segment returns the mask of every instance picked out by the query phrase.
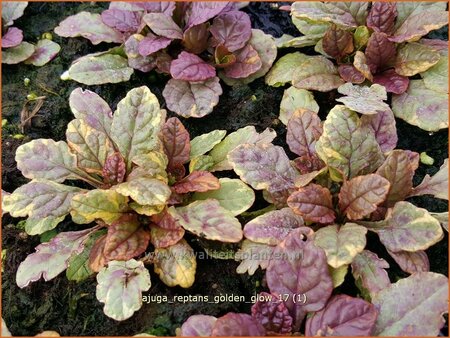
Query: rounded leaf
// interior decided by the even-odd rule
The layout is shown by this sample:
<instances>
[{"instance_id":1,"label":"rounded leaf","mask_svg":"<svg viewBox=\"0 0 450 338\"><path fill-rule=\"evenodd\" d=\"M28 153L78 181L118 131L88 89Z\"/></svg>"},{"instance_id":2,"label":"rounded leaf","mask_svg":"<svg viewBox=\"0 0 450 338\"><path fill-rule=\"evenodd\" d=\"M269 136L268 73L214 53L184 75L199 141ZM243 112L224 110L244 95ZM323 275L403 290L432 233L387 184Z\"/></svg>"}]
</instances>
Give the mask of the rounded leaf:
<instances>
[{"instance_id":1,"label":"rounded leaf","mask_svg":"<svg viewBox=\"0 0 450 338\"><path fill-rule=\"evenodd\" d=\"M378 313L375 307L371 304L359 298L355 298L344 295L337 295L330 299L325 308L315 313L307 319L305 333L308 336L371 336L376 322Z\"/></svg>"},{"instance_id":2,"label":"rounded leaf","mask_svg":"<svg viewBox=\"0 0 450 338\"><path fill-rule=\"evenodd\" d=\"M284 208L282 209L268 212L253 219L244 226L244 236L248 239L254 242L271 245L277 245L294 229L303 226L304 224L302 217L294 214L290 208Z\"/></svg>"},{"instance_id":3,"label":"rounded leaf","mask_svg":"<svg viewBox=\"0 0 450 338\"><path fill-rule=\"evenodd\" d=\"M352 223L347 223L342 226L332 225L321 228L315 233L314 244L324 250L327 256L328 265L336 269L342 266L350 264L353 260L355 256L362 252L366 245L366 236L367 230L365 227Z\"/></svg>"},{"instance_id":4,"label":"rounded leaf","mask_svg":"<svg viewBox=\"0 0 450 338\"><path fill-rule=\"evenodd\" d=\"M193 315L186 320L181 327L180 335L183 336L211 336L213 327L217 319L216 317L207 315Z\"/></svg>"},{"instance_id":5,"label":"rounded leaf","mask_svg":"<svg viewBox=\"0 0 450 338\"><path fill-rule=\"evenodd\" d=\"M243 236L240 222L231 214L231 212L220 206L218 200L208 199L203 201L196 201L186 206L177 208L173 207L168 209L169 214L185 229L197 235L207 239L233 243L239 242Z\"/></svg>"},{"instance_id":6,"label":"rounded leaf","mask_svg":"<svg viewBox=\"0 0 450 338\"><path fill-rule=\"evenodd\" d=\"M265 336L265 330L263 326L251 316L246 314L238 313L229 313L224 316L218 318L214 325L212 332L212 336Z\"/></svg>"},{"instance_id":7,"label":"rounded leaf","mask_svg":"<svg viewBox=\"0 0 450 338\"><path fill-rule=\"evenodd\" d=\"M331 194L329 190L317 184L311 184L300 188L288 197L287 202L290 208L296 213L302 216L306 220L323 224L332 223L336 217L334 211Z\"/></svg>"},{"instance_id":8,"label":"rounded leaf","mask_svg":"<svg viewBox=\"0 0 450 338\"><path fill-rule=\"evenodd\" d=\"M202 117L211 113L213 109L219 102L219 97L222 93L222 89L218 77L214 77L204 82L193 83L186 81L170 79L163 91L163 95L166 101L167 108L181 116L186 117Z\"/></svg>"},{"instance_id":9,"label":"rounded leaf","mask_svg":"<svg viewBox=\"0 0 450 338\"><path fill-rule=\"evenodd\" d=\"M135 312L141 308L142 304L142 292L149 290L151 283L149 273L142 262L133 259L128 261L113 261L109 262L107 267L103 268L97 275L97 280L98 284L96 290L96 296L99 301L105 304L103 310L107 316L118 321L124 320L130 318Z\"/></svg>"},{"instance_id":10,"label":"rounded leaf","mask_svg":"<svg viewBox=\"0 0 450 338\"><path fill-rule=\"evenodd\" d=\"M390 184L388 180L381 176L376 174L368 174L370 175L359 176L344 182L339 193L339 207L341 210L349 219L354 220L360 219L376 210L378 205L382 203L386 198L389 192Z\"/></svg>"},{"instance_id":11,"label":"rounded leaf","mask_svg":"<svg viewBox=\"0 0 450 338\"><path fill-rule=\"evenodd\" d=\"M446 276L431 272L418 272L393 284L380 292L373 298L372 302L379 312L375 328L374 335L395 336L407 335L422 336L437 336L444 325L445 321L442 315L448 311L448 279ZM410 297L405 297L405 295L410 295Z\"/></svg>"},{"instance_id":12,"label":"rounded leaf","mask_svg":"<svg viewBox=\"0 0 450 338\"><path fill-rule=\"evenodd\" d=\"M283 259L271 259L266 272L267 283L271 292L283 295L290 295L285 303L289 310L294 320L294 330L298 330L307 312L318 311L324 307L333 289L333 283L329 273L326 256L323 250L314 245L313 238L313 231L305 226L292 231L273 251L273 256L283 257ZM308 300L304 303L297 300L303 296ZM295 297L296 303L293 302Z\"/></svg>"},{"instance_id":13,"label":"rounded leaf","mask_svg":"<svg viewBox=\"0 0 450 338\"><path fill-rule=\"evenodd\" d=\"M179 242L166 248L156 248L155 251L154 270L159 276L162 281L168 286L174 286L178 285L184 288L188 288L191 287L195 279L196 265L196 258L193 250L185 240L181 239Z\"/></svg>"}]
</instances>

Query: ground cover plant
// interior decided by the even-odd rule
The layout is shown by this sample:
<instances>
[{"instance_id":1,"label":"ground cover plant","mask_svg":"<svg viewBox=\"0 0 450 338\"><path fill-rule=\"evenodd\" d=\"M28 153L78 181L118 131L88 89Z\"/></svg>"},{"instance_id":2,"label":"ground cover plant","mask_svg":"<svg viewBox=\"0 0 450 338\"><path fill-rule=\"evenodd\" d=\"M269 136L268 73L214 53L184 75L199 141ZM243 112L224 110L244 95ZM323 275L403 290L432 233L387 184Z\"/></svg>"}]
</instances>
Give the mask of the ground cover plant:
<instances>
[{"instance_id":1,"label":"ground cover plant","mask_svg":"<svg viewBox=\"0 0 450 338\"><path fill-rule=\"evenodd\" d=\"M76 60L63 76L64 79L70 79L89 85L128 81L134 70L148 72L154 69L158 72L170 75L171 79L167 83L163 93L168 108L184 117L201 117L210 113L217 104L222 91L218 75L228 84L248 83L266 74L276 57L276 47L272 37L252 28L249 15L239 10L240 3L224 2L190 2L180 3L172 2L134 3L112 2L108 9L99 14L84 12L68 17L55 28L55 33L64 37L86 36L94 45L103 42L121 43L120 47L82 57Z\"/></svg>"},{"instance_id":2,"label":"ground cover plant","mask_svg":"<svg viewBox=\"0 0 450 338\"><path fill-rule=\"evenodd\" d=\"M300 52L289 53L279 59L266 78L266 83L272 86L278 86L290 83L295 87L290 89L291 95L300 100L306 100L306 90L326 92L336 89L346 83L360 84L366 82L383 85L388 93L392 93L392 110L397 117L428 131L435 131L448 127L447 109L448 85L448 49L445 41L435 39L421 38L432 31L448 25L447 3L443 2L390 2L373 2L369 8L369 2L339 3L305 2L296 2L286 9L290 10L294 24L303 35L299 37L285 36L281 38L279 47L296 47L315 46L315 50L323 55L310 56ZM379 100L386 100L386 95L378 97L376 91L367 89L363 92L357 92L355 87L347 86L337 90L342 94L352 97L369 96ZM354 105L352 109L362 113L374 113L378 110L361 111ZM286 124L288 118L285 113L279 117Z\"/></svg>"},{"instance_id":3,"label":"ground cover plant","mask_svg":"<svg viewBox=\"0 0 450 338\"><path fill-rule=\"evenodd\" d=\"M19 19L23 14L29 2L3 2L2 7L2 63L11 64L15 64L23 62L37 66L43 66L54 58L60 50L60 46L51 40L51 34L49 33L45 35L34 45L23 40L23 31L13 25L15 20Z\"/></svg>"},{"instance_id":4,"label":"ground cover plant","mask_svg":"<svg viewBox=\"0 0 450 338\"><path fill-rule=\"evenodd\" d=\"M153 263L155 271L167 286L191 287L195 279L196 261L193 250L183 238L185 229L207 240L231 243L239 242L243 237L240 222L234 217L252 206L255 197L253 191L239 179L218 179L207 169L222 170L226 165L227 153L242 142L270 142L274 136L269 130L260 134L252 128L245 128L229 135L222 143L226 130L216 130L190 140L189 133L175 116L166 121L165 112L160 107L157 99L146 86L132 89L120 102L114 115L105 100L92 92L75 89L70 96L70 106L76 118L68 124L66 135L68 142L39 139L21 145L16 151L17 168L31 181L9 194L3 194L2 209L15 217L27 217L24 230L30 235L40 235L55 228L69 213L76 224L98 223L89 229L60 233L48 242L40 245L19 267L16 278L17 285L22 288L43 277L47 282L65 270L69 280L82 281L97 271L97 298L105 304L104 313L115 320L127 320L142 304L142 292L151 288L150 276L143 263ZM92 188L84 188L60 184L67 180L83 181ZM155 248L153 256L148 257L149 242ZM189 174L186 175L184 164L189 162Z\"/></svg>"},{"instance_id":5,"label":"ground cover plant","mask_svg":"<svg viewBox=\"0 0 450 338\"><path fill-rule=\"evenodd\" d=\"M169 335L190 336L338 335L360 336L447 335L448 326L448 155L447 80L446 7L439 3L251 3L247 5L223 3L32 3L17 24L29 41L56 27L54 39L64 48L46 68L21 64L3 67L2 109L9 121L2 124L2 203L3 215L2 262L2 335L57 335ZM170 55L172 64L187 54L200 58L200 67L189 75L204 75L205 64L214 69L214 83L221 87L219 96L207 90L194 91L210 81L179 80L158 65L158 57ZM249 45L262 61L278 58L271 70L261 68L258 79L250 77L232 79L226 76ZM22 116L24 98L34 96L42 97L26 125L16 135L14 114ZM203 14L212 15L194 27L196 32L208 34L205 51L193 51L190 20L204 20ZM385 58L370 57L370 47L381 38L396 51ZM61 82L60 75L65 79L85 74L87 88L78 88L76 81ZM246 38L249 28L270 45ZM188 94L168 85L175 82L190 88ZM374 81L388 72L395 83ZM123 79L127 81L95 85L102 79ZM26 13L43 13L39 25ZM109 68L120 59L125 73ZM403 67L417 71L414 75L401 75ZM162 48L142 56L141 48ZM166 36L168 31L181 33L183 38ZM399 61L404 49L409 51L404 63ZM107 36L121 36L117 41L102 40ZM410 55L419 44L420 55ZM377 70L370 68L372 60L380 66ZM242 42L241 50L231 46Z\"/></svg>"}]
</instances>

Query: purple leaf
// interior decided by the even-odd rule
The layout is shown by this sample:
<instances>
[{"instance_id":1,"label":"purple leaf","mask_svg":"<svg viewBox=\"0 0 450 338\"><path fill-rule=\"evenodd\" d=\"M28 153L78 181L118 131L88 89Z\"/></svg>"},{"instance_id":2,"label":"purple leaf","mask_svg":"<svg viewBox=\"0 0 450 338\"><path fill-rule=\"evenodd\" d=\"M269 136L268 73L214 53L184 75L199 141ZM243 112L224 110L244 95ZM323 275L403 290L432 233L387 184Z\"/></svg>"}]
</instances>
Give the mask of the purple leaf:
<instances>
[{"instance_id":1,"label":"purple leaf","mask_svg":"<svg viewBox=\"0 0 450 338\"><path fill-rule=\"evenodd\" d=\"M271 292L283 295L289 295L289 298L285 302L294 320L294 330L298 330L307 312L317 311L323 308L331 294L333 287L333 283L328 270L327 258L324 251L314 245L313 237L314 233L310 228L302 227L292 231L274 250L272 258L276 255L284 259L271 259L266 272L267 283ZM301 301L302 297L307 300L305 304ZM296 301L294 304L294 297Z\"/></svg>"},{"instance_id":2,"label":"purple leaf","mask_svg":"<svg viewBox=\"0 0 450 338\"><path fill-rule=\"evenodd\" d=\"M265 336L265 330L263 326L255 319L251 316L247 314L237 313L229 313L224 316L218 318L213 327L212 336Z\"/></svg>"},{"instance_id":3,"label":"purple leaf","mask_svg":"<svg viewBox=\"0 0 450 338\"><path fill-rule=\"evenodd\" d=\"M170 17L175 9L175 2L171 1L167 1L159 2L155 1L147 2L126 2L114 1L109 4L109 9L115 9L141 12L145 11L149 12L164 13Z\"/></svg>"},{"instance_id":4,"label":"purple leaf","mask_svg":"<svg viewBox=\"0 0 450 338\"><path fill-rule=\"evenodd\" d=\"M355 280L360 282L362 287L369 292L371 297L381 290L388 287L391 284L387 273L385 269L389 268L389 264L384 259L380 259L376 254L368 250L364 250L354 258L351 264L353 276Z\"/></svg>"},{"instance_id":5,"label":"purple leaf","mask_svg":"<svg viewBox=\"0 0 450 338\"><path fill-rule=\"evenodd\" d=\"M8 48L17 46L22 42L23 38L23 31L15 27L10 27L12 28L8 28L7 32L2 36L1 43L1 47L4 48Z\"/></svg>"},{"instance_id":6,"label":"purple leaf","mask_svg":"<svg viewBox=\"0 0 450 338\"><path fill-rule=\"evenodd\" d=\"M59 52L61 48L59 44L47 39L39 40L35 47L35 51L32 56L25 61L25 64L32 64L35 66L42 66L51 61Z\"/></svg>"},{"instance_id":7,"label":"purple leaf","mask_svg":"<svg viewBox=\"0 0 450 338\"><path fill-rule=\"evenodd\" d=\"M407 41L408 42L415 41L429 32L433 30L438 29L448 24L448 12L444 10L429 10L415 13L409 16L397 30L394 34L394 36L389 38L392 41L399 43Z\"/></svg>"},{"instance_id":8,"label":"purple leaf","mask_svg":"<svg viewBox=\"0 0 450 338\"><path fill-rule=\"evenodd\" d=\"M238 11L231 11L218 15L213 21L210 31L213 37L214 45L215 46L222 44L231 52L236 51L244 47L252 35L250 18L246 13Z\"/></svg>"},{"instance_id":9,"label":"purple leaf","mask_svg":"<svg viewBox=\"0 0 450 338\"><path fill-rule=\"evenodd\" d=\"M244 182L250 185L257 190L267 190L271 193L285 193L286 197L289 193L293 191L295 179L298 177L298 172L292 166L283 148L269 143L263 143L261 144L242 144L228 153L228 160L232 165L234 170Z\"/></svg>"},{"instance_id":10,"label":"purple leaf","mask_svg":"<svg viewBox=\"0 0 450 338\"><path fill-rule=\"evenodd\" d=\"M126 41L124 46L125 52L128 58L128 64L131 68L139 70L143 72L148 72L155 68L156 62L154 56L144 56L140 53L139 48L141 42L145 39L143 35L139 34L133 34Z\"/></svg>"},{"instance_id":11,"label":"purple leaf","mask_svg":"<svg viewBox=\"0 0 450 338\"><path fill-rule=\"evenodd\" d=\"M154 33L160 36L172 39L182 39L183 35L181 28L174 22L172 18L162 13L148 13L143 18L144 22L147 24Z\"/></svg>"},{"instance_id":12,"label":"purple leaf","mask_svg":"<svg viewBox=\"0 0 450 338\"><path fill-rule=\"evenodd\" d=\"M156 36L152 34L148 34L146 37L139 42L138 50L140 55L145 56L147 56L165 48L169 46L172 41L172 39L164 37Z\"/></svg>"},{"instance_id":13,"label":"purple leaf","mask_svg":"<svg viewBox=\"0 0 450 338\"><path fill-rule=\"evenodd\" d=\"M181 327L180 336L201 336L206 337L212 335L212 330L217 318L213 316L203 315L193 315L186 320Z\"/></svg>"},{"instance_id":14,"label":"purple leaf","mask_svg":"<svg viewBox=\"0 0 450 338\"><path fill-rule=\"evenodd\" d=\"M408 77L402 76L397 74L394 69L390 69L378 74L374 75L373 79L373 83L379 84L385 87L387 92L390 92L396 94L400 94L404 93L407 89L409 84L409 80Z\"/></svg>"},{"instance_id":15,"label":"purple leaf","mask_svg":"<svg viewBox=\"0 0 450 338\"><path fill-rule=\"evenodd\" d=\"M396 3L382 2L373 2L371 9L367 18L367 26L377 32L381 32L390 35L394 32L395 26L395 21L397 13Z\"/></svg>"},{"instance_id":16,"label":"purple leaf","mask_svg":"<svg viewBox=\"0 0 450 338\"><path fill-rule=\"evenodd\" d=\"M220 13L228 6L228 2L221 2L209 1L205 2L204 1L200 2L192 2L189 15L186 21L187 28L206 22Z\"/></svg>"},{"instance_id":17,"label":"purple leaf","mask_svg":"<svg viewBox=\"0 0 450 338\"><path fill-rule=\"evenodd\" d=\"M102 170L102 176L105 184L110 185L115 185L119 183L122 183L125 177L126 171L126 166L125 162L123 158L119 152L116 152L107 157L104 166Z\"/></svg>"},{"instance_id":18,"label":"purple leaf","mask_svg":"<svg viewBox=\"0 0 450 338\"><path fill-rule=\"evenodd\" d=\"M57 35L64 37L76 37L81 36L90 40L95 45L101 42L107 42L122 43L124 39L123 34L115 30L104 23L100 14L95 14L87 12L80 12L75 15L70 16L61 22L54 30Z\"/></svg>"},{"instance_id":19,"label":"purple leaf","mask_svg":"<svg viewBox=\"0 0 450 338\"><path fill-rule=\"evenodd\" d=\"M443 275L431 272L420 272L400 280L394 284L383 290L374 297L372 302L379 312L374 333L373 331L374 336L437 336L444 325L445 321L442 315L448 311L448 278Z\"/></svg>"},{"instance_id":20,"label":"purple leaf","mask_svg":"<svg viewBox=\"0 0 450 338\"><path fill-rule=\"evenodd\" d=\"M170 72L173 78L179 80L183 80L193 82L203 81L214 77L216 74L215 68L207 63L197 56L193 54L184 51L179 54L178 58L172 61L170 68Z\"/></svg>"},{"instance_id":21,"label":"purple leaf","mask_svg":"<svg viewBox=\"0 0 450 338\"><path fill-rule=\"evenodd\" d=\"M306 320L305 336L371 336L374 328L378 313L373 305L361 299L350 297L346 295L337 295L330 299L325 308L315 313Z\"/></svg>"},{"instance_id":22,"label":"purple leaf","mask_svg":"<svg viewBox=\"0 0 450 338\"><path fill-rule=\"evenodd\" d=\"M297 215L289 208L284 208L282 209L268 212L253 219L244 226L244 236L254 242L271 245L277 245L294 229L303 226L304 222L301 216Z\"/></svg>"},{"instance_id":23,"label":"purple leaf","mask_svg":"<svg viewBox=\"0 0 450 338\"><path fill-rule=\"evenodd\" d=\"M426 272L430 270L430 264L427 255L425 251L408 252L406 251L392 252L388 250L389 255L393 258L403 271L407 273L412 274L419 272Z\"/></svg>"},{"instance_id":24,"label":"purple leaf","mask_svg":"<svg viewBox=\"0 0 450 338\"><path fill-rule=\"evenodd\" d=\"M69 105L72 112L76 118L82 119L91 127L108 135L109 136L112 122L112 111L108 104L97 94L94 92L80 88L76 88L71 93L69 99Z\"/></svg>"},{"instance_id":25,"label":"purple leaf","mask_svg":"<svg viewBox=\"0 0 450 338\"><path fill-rule=\"evenodd\" d=\"M257 297L258 301L251 308L252 317L256 319L259 323L263 325L266 330L267 335L290 334L292 330L292 324L293 320L280 296L276 294L270 294L262 291Z\"/></svg>"},{"instance_id":26,"label":"purple leaf","mask_svg":"<svg viewBox=\"0 0 450 338\"><path fill-rule=\"evenodd\" d=\"M387 68L395 59L396 53L396 48L394 43L389 40L387 35L383 33L374 32L369 39L365 52L366 60L372 74L375 74L380 72Z\"/></svg>"},{"instance_id":27,"label":"purple leaf","mask_svg":"<svg viewBox=\"0 0 450 338\"><path fill-rule=\"evenodd\" d=\"M16 283L21 289L27 286L32 282L37 281L42 277L47 281L53 279L67 268L69 259L75 254L79 254L83 251L84 245L84 239L92 232L92 228L87 230L67 232L62 232L48 242L40 244L36 248L36 252L30 255L19 265L16 276Z\"/></svg>"},{"instance_id":28,"label":"purple leaf","mask_svg":"<svg viewBox=\"0 0 450 338\"><path fill-rule=\"evenodd\" d=\"M102 12L101 17L102 21L107 25L112 28L116 29L122 32L133 32L131 33L137 32L141 24L141 17L142 17L141 13L137 12L115 9L109 9Z\"/></svg>"},{"instance_id":29,"label":"purple leaf","mask_svg":"<svg viewBox=\"0 0 450 338\"><path fill-rule=\"evenodd\" d=\"M432 176L427 174L419 185L414 188L412 192L409 196L432 195L437 198L448 200L448 159L445 159L444 162L437 173Z\"/></svg>"},{"instance_id":30,"label":"purple leaf","mask_svg":"<svg viewBox=\"0 0 450 338\"><path fill-rule=\"evenodd\" d=\"M394 252L403 251L413 252L414 251L425 250L440 241L444 235L439 221L432 217L426 209L420 208L406 201L402 201L396 203L392 210L388 214L385 221L378 222L363 222L369 229L377 233L381 241L387 249Z\"/></svg>"},{"instance_id":31,"label":"purple leaf","mask_svg":"<svg viewBox=\"0 0 450 338\"><path fill-rule=\"evenodd\" d=\"M366 80L365 79L364 75L360 72L352 65L348 65L344 64L339 66L338 69L339 74L343 80L344 79L347 82L358 84L362 83Z\"/></svg>"},{"instance_id":32,"label":"purple leaf","mask_svg":"<svg viewBox=\"0 0 450 338\"><path fill-rule=\"evenodd\" d=\"M361 118L361 124L373 130L377 142L380 146L381 150L386 153L392 150L396 147L398 139L397 135L396 124L394 116L391 110L387 110L374 115L363 115Z\"/></svg>"},{"instance_id":33,"label":"purple leaf","mask_svg":"<svg viewBox=\"0 0 450 338\"><path fill-rule=\"evenodd\" d=\"M286 141L291 151L300 156L307 156L312 157L316 154L315 149L315 144L322 134L322 128L321 121L317 113L311 111L306 109L297 109L289 120L287 127L287 132Z\"/></svg>"},{"instance_id":34,"label":"purple leaf","mask_svg":"<svg viewBox=\"0 0 450 338\"><path fill-rule=\"evenodd\" d=\"M186 81L170 79L163 91L163 96L166 100L167 108L181 116L186 117L202 117L212 112L213 108L219 103L219 97L222 93L222 89L220 85L218 77L214 77L204 82L193 83Z\"/></svg>"},{"instance_id":35,"label":"purple leaf","mask_svg":"<svg viewBox=\"0 0 450 338\"><path fill-rule=\"evenodd\" d=\"M257 52L251 45L247 45L237 53L236 57L236 61L231 65L225 68L224 72L227 77L234 78L245 78L259 70L262 66L262 61Z\"/></svg>"}]
</instances>

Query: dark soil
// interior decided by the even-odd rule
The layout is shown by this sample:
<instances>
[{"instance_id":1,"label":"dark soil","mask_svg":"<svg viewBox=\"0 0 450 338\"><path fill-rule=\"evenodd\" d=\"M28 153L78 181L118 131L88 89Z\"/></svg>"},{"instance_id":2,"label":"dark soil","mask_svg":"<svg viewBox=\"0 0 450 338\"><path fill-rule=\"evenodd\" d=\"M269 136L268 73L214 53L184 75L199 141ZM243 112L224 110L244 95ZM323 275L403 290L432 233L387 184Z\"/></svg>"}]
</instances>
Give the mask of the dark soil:
<instances>
[{"instance_id":1,"label":"dark soil","mask_svg":"<svg viewBox=\"0 0 450 338\"><path fill-rule=\"evenodd\" d=\"M220 302L152 303L146 304L130 319L123 322L116 322L103 315L102 305L95 297L95 277L80 283L69 282L63 274L48 282L40 281L20 290L15 283L15 274L18 266L34 249L40 242L39 236L27 236L16 219L6 216L2 220L2 248L7 250L2 277L2 315L13 335L34 335L44 330L56 330L62 335L112 336L117 335L132 335L142 332L158 335L174 335L177 327L192 314L222 315L228 312L249 312L251 304L238 302ZM8 125L2 129L2 189L10 192L27 182L17 169L14 160L15 150L20 144L36 138L64 139L66 126L73 117L68 107L68 98L71 91L80 85L74 82L62 82L59 77L74 59L89 53L110 48L107 44L92 46L87 40L80 38L64 39L53 34L54 41L60 43L62 49L59 55L46 66L40 68L26 65L2 66L2 118L8 120ZM233 88L224 86L224 93L213 113L205 118L182 120L192 137L216 129L226 129L230 132L248 125L254 125L259 131L271 126L279 134L275 142L287 149L285 142L285 127L277 120L283 88L266 87L262 78L249 85ZM230 260L199 260L194 286L188 289L166 287L152 271L152 287L147 295L166 296L170 299L175 295L208 295L211 301L217 295L245 296L248 301L252 295L264 289L263 273L259 271L253 276L235 274L237 263ZM50 32L63 18L83 10L98 12L107 7L107 3L95 2L48 3L29 3L25 16L16 21L18 27L23 28L26 41L34 42L45 32ZM420 165L413 180L417 185L426 174L434 174L448 155L448 137L446 129L432 135L398 120L399 148L420 152L424 151L436 160L433 166ZM252 3L245 10L251 17L253 26L275 36L285 33L297 35L287 12L277 11L273 3ZM153 73L147 74L136 72L130 82L88 87L106 99L114 110L118 102L131 89L145 84L163 101L161 93L168 78ZM28 94L33 92L47 98L22 139L17 137L20 112ZM448 275L448 238L446 234L445 239L427 251L433 271ZM406 276L389 257L375 235L368 238L368 247L390 262L391 268L389 272L392 282ZM447 202L427 197L418 197L410 200L417 205L432 211L442 212L448 210ZM320 115L323 119L334 103L333 94L314 93L321 108ZM350 273L345 282L337 291L353 295L358 294ZM197 239L188 237L188 241L196 251L203 251ZM64 230L81 228L67 221L57 229ZM260 197L254 208L265 207L264 203ZM31 79L29 87L24 86L24 77Z\"/></svg>"}]
</instances>

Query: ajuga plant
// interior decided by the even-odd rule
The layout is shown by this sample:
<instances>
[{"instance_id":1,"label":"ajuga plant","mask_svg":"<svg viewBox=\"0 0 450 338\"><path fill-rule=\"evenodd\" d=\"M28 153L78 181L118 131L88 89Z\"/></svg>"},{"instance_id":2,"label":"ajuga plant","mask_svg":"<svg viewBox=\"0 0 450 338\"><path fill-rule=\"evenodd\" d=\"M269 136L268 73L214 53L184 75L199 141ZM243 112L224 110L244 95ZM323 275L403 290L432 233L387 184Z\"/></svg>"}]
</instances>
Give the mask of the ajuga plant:
<instances>
[{"instance_id":1,"label":"ajuga plant","mask_svg":"<svg viewBox=\"0 0 450 338\"><path fill-rule=\"evenodd\" d=\"M448 158L444 162L439 171L432 177L427 175L419 185L413 187L413 176L419 165L419 155L412 151L395 149L397 141L395 123L391 112L368 115L365 109L373 103L364 96L333 107L323 124L315 111L300 108L294 112L287 125L287 145L297 158L290 160L283 149L270 143L240 145L228 154L228 160L241 179L263 194L274 210L264 211L244 225L244 240L236 256L241 262L236 272L253 274L258 268L266 269L266 280L270 293L260 293L250 315L231 313L219 318L208 316L192 316L181 327L180 335L219 335L244 336L290 334L311 336L324 335L378 335L389 336L412 335L437 335L445 322L442 315L447 312L448 277L431 272L426 250L444 237L441 225L448 229L448 213L432 213L407 201L409 197L423 195L448 200ZM375 232L389 254L403 271L411 276L391 283L386 270L390 265L375 253L366 249L366 235L368 231ZM342 294L332 295L333 289L341 285L350 269L361 299ZM381 95L387 94L382 86L373 85L360 90L376 90ZM362 116L349 107L357 107ZM345 88L353 88L349 82Z\"/></svg>"},{"instance_id":2,"label":"ajuga plant","mask_svg":"<svg viewBox=\"0 0 450 338\"><path fill-rule=\"evenodd\" d=\"M67 125L67 142L48 139L37 139L20 146L16 153L17 167L30 182L20 187L11 194L3 193L2 210L14 217L26 217L25 230L29 235L38 235L53 229L70 214L73 231L61 232L49 241L41 244L19 266L16 277L17 285L22 288L43 277L47 282L66 270L68 280L80 281L98 272L97 299L105 304L104 311L106 315L117 320L127 319L142 306L142 292L150 289L150 274L143 264L154 264L154 270L166 285L188 288L193 284L196 270L196 256L184 236L186 231L207 241L230 243L240 242L243 236L242 227L236 216L251 207L255 198L254 191L239 179L217 178L210 172L232 168L227 160L227 153L242 143L270 143L276 135L269 129L259 134L254 127L243 128L225 137L226 131L218 130L190 139L189 134L177 118L166 119L166 112L161 108L155 95L146 86L133 89L118 104L114 114L106 102L94 92L75 89L70 96L70 106L75 118Z\"/></svg>"},{"instance_id":3,"label":"ajuga plant","mask_svg":"<svg viewBox=\"0 0 450 338\"><path fill-rule=\"evenodd\" d=\"M15 20L19 19L23 14L29 2L2 2L2 37L1 41L2 55L2 63L9 64L17 64L23 62L37 66L43 66L54 58L60 50L60 46L56 43L52 41L46 35L34 45L28 42L23 41L23 33L21 29L12 26Z\"/></svg>"},{"instance_id":4,"label":"ajuga plant","mask_svg":"<svg viewBox=\"0 0 450 338\"><path fill-rule=\"evenodd\" d=\"M323 55L310 56L299 52L289 53L280 58L266 77L266 83L273 86L280 86L290 82L293 86L284 96L304 100L311 100L309 90L327 92L337 88L346 82L350 82L354 84L369 83L379 84L385 87L387 92L392 93L392 109L396 116L427 131L435 131L448 127L447 109L448 101L448 54L447 41L422 38L430 32L448 24L447 2L340 2L301 2L294 3L286 9L290 10L293 22L303 35L299 37L283 36L278 42L278 47L300 47L315 46L315 51ZM281 111L280 119L287 124L288 117ZM371 93L362 93L368 97Z\"/></svg>"},{"instance_id":5,"label":"ajuga plant","mask_svg":"<svg viewBox=\"0 0 450 338\"><path fill-rule=\"evenodd\" d=\"M111 2L109 9L97 14L82 12L67 18L54 29L57 34L64 37L72 37L81 36L87 38L94 44L102 42L121 43L120 47L103 52L88 55L76 60L62 78L71 79L89 85L128 81L134 69L144 72L154 70L171 76L163 92L168 109L184 117L201 117L210 113L217 104L222 91L218 75L228 84L247 83L266 74L276 57L277 51L273 38L256 29L252 30L249 16L238 9L239 3L219 2Z\"/></svg>"}]
</instances>

